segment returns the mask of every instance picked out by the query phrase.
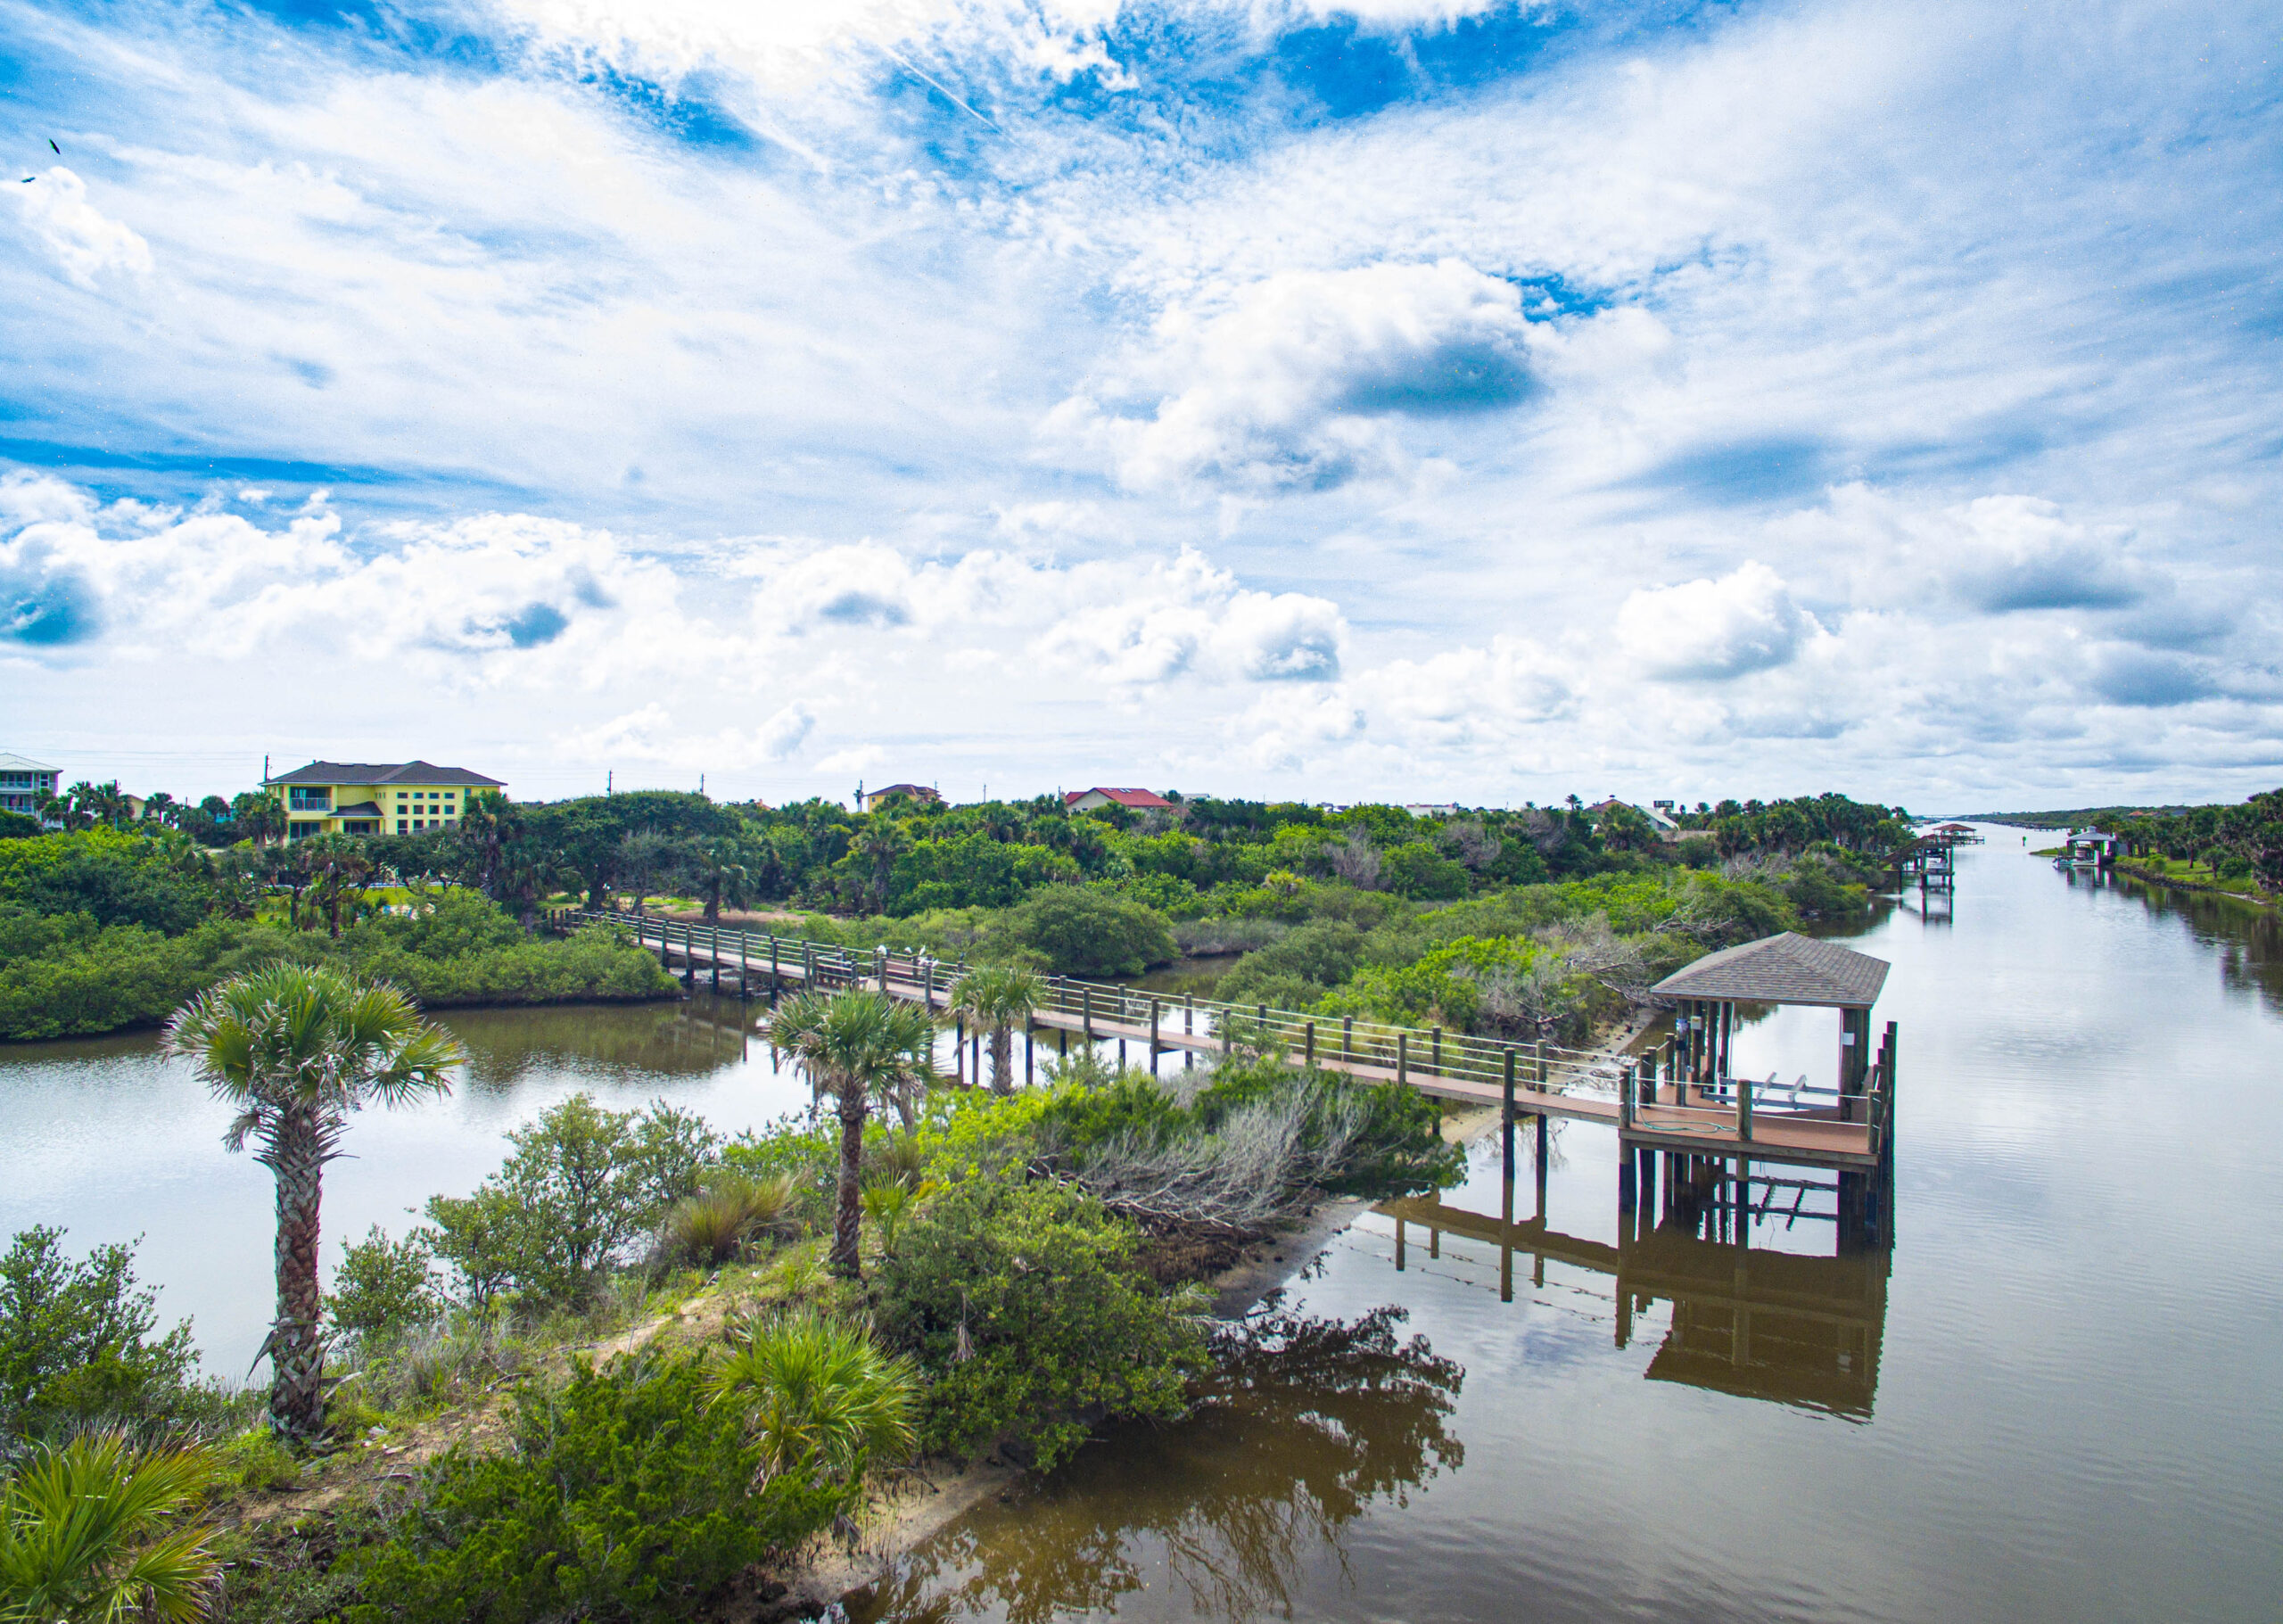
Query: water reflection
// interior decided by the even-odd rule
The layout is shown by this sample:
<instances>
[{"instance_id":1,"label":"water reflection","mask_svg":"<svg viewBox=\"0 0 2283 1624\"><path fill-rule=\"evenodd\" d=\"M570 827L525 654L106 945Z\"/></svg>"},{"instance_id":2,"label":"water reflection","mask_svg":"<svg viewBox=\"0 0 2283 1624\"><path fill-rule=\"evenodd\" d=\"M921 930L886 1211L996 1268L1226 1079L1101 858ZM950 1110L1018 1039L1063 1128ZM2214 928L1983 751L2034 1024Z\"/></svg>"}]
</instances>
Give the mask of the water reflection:
<instances>
[{"instance_id":1,"label":"water reflection","mask_svg":"<svg viewBox=\"0 0 2283 1624\"><path fill-rule=\"evenodd\" d=\"M1430 1196L1385 1203L1374 1210L1395 1221L1393 1267L1403 1271L1417 1230L1435 1258L1451 1240L1497 1249L1501 1298L1511 1303L1518 1258L1541 1290L1549 1262L1605 1277L1615 1305L1614 1342L1622 1350L1635 1340L1636 1324L1663 1303L1670 1306L1664 1340L1644 1377L1861 1420L1871 1417L1884 1333L1891 1253L1870 1243L1850 1208L1862 1198L1844 1176L1796 1170L1753 1171L1739 1183L1729 1162L1660 1154L1646 1162L1639 1205L1620 1210L1616 1245L1554 1229L1545 1216L1545 1182L1538 1184L1537 1217L1515 1221L1510 1180L1504 1217L1477 1213ZM1818 1244L1827 1236L1829 1249L1812 1253L1776 1249L1768 1242Z\"/></svg>"},{"instance_id":2,"label":"water reflection","mask_svg":"<svg viewBox=\"0 0 2283 1624\"><path fill-rule=\"evenodd\" d=\"M2072 885L2112 889L2134 896L2153 919L2178 920L2201 945L2215 948L2223 985L2232 990L2255 993L2271 1010L2283 1011L2283 915L2277 909L2211 892L2182 889L2109 873L2070 875Z\"/></svg>"},{"instance_id":3,"label":"water reflection","mask_svg":"<svg viewBox=\"0 0 2283 1624\"><path fill-rule=\"evenodd\" d=\"M633 1071L662 1076L702 1076L751 1057L751 1026L766 1014L765 1003L697 993L682 1001L637 1005L565 1006L438 1012L437 1018L460 1037L470 1055L465 1085L479 1090L505 1091L534 1075L587 1072L614 1076Z\"/></svg>"},{"instance_id":4,"label":"water reflection","mask_svg":"<svg viewBox=\"0 0 2283 1624\"><path fill-rule=\"evenodd\" d=\"M1345 1570L1344 1530L1376 1504L1407 1504L1410 1488L1462 1463L1464 1450L1447 1425L1464 1373L1419 1339L1399 1340L1400 1310L1381 1309L1347 1324L1273 1311L1223 1346L1218 1374L1191 1420L1180 1426L1089 1449L1048 1485L966 1514L881 1584L850 1598L853 1620L931 1620L986 1616L1030 1624L1073 1612L1116 1610L1120 1600L1150 1592L1201 1616L1233 1619L1293 1611L1307 1571L1328 1557Z\"/></svg>"}]
</instances>

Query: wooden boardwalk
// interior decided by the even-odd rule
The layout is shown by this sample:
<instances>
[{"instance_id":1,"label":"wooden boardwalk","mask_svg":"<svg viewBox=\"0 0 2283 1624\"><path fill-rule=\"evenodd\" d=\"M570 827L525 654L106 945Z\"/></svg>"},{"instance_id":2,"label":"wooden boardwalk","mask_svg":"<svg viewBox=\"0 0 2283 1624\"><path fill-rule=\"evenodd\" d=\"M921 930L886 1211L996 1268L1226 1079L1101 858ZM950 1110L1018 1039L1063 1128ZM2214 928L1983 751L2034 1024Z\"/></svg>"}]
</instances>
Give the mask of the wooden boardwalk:
<instances>
[{"instance_id":1,"label":"wooden boardwalk","mask_svg":"<svg viewBox=\"0 0 2283 1624\"><path fill-rule=\"evenodd\" d=\"M1626 1148L1847 1169L1875 1168L1881 1160L1887 1102L1875 1092L1818 1106L1754 1104L1750 1080L1730 1080L1710 1091L1683 1078L1667 1044L1621 1056L1531 1043L1506 1043L1443 1031L1183 998L1172 1000L1115 985L1052 976L1026 1034L1026 1059L1041 1034L1051 1034L1066 1053L1070 1040L1143 1045L1151 1072L1165 1053L1219 1055L1242 1049L1368 1082L1399 1084L1436 1098L1536 1117L1586 1121L1616 1128ZM577 912L560 919L565 925L615 924L689 977L732 977L739 993L863 985L947 1014L963 965L880 950L862 954L802 939L631 915Z\"/></svg>"}]
</instances>

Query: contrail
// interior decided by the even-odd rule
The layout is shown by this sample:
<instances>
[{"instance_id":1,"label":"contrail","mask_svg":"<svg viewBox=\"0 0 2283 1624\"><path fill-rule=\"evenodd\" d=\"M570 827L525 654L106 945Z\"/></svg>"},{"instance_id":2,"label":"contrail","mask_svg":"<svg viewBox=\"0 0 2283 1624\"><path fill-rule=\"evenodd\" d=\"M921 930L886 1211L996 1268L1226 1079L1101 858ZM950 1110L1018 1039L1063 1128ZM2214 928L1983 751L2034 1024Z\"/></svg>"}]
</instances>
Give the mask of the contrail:
<instances>
[{"instance_id":1,"label":"contrail","mask_svg":"<svg viewBox=\"0 0 2283 1624\"><path fill-rule=\"evenodd\" d=\"M990 120L952 92L944 85L887 47L876 45L875 48L935 88L954 104L997 133L1005 133Z\"/></svg>"}]
</instances>

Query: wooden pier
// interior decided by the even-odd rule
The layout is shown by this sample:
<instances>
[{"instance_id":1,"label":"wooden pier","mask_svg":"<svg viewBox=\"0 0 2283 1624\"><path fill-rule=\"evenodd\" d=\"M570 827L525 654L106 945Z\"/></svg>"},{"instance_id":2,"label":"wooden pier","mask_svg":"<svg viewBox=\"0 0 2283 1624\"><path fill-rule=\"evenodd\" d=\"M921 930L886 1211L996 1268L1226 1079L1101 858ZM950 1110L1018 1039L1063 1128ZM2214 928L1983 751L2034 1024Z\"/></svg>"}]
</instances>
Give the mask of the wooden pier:
<instances>
[{"instance_id":1,"label":"wooden pier","mask_svg":"<svg viewBox=\"0 0 2283 1624\"><path fill-rule=\"evenodd\" d=\"M1038 1043L1117 1044L1156 1074L1166 1057L1257 1052L1369 1082L1399 1084L1438 1099L1500 1109L1509 1128L1521 1118L1583 1120L1615 1128L1627 1158L1662 1152L1861 1171L1891 1166L1895 1036L1890 1022L1875 1061L1863 1065L1869 999L1849 1004L1838 1087L1781 1086L1729 1075L1725 1049L1736 1001L1833 1002L1826 997L1785 998L1801 986L1765 979L1725 994L1685 979L1712 966L1735 981L1743 953L1763 972L1801 959L1837 954L1885 969L1881 961L1789 935L1699 960L1657 989L1681 1008L1673 1035L1626 1054L1577 1051L1545 1043L1510 1043L1447 1031L1153 993L1066 977L1042 977L1045 993L1022 1035L1025 1080L1035 1076ZM608 925L626 929L694 985L701 977L741 997L861 985L946 1013L966 965L880 948L867 953L773 934L634 915L565 911L555 919L563 927ZM959 1030L959 1043L964 1076L980 1076L983 1033Z\"/></svg>"}]
</instances>

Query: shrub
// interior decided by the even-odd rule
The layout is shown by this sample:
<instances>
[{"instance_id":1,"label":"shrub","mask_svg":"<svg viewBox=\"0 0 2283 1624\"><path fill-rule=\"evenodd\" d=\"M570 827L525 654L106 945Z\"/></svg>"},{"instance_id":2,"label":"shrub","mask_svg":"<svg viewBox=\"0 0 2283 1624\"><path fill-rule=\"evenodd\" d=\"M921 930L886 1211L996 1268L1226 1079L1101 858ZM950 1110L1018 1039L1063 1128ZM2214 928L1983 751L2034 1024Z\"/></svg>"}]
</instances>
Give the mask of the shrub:
<instances>
[{"instance_id":1,"label":"shrub","mask_svg":"<svg viewBox=\"0 0 2283 1624\"><path fill-rule=\"evenodd\" d=\"M600 1271L675 1202L696 1193L704 1170L719 1152L720 1141L698 1117L659 1101L640 1113L609 1111L580 1092L508 1135L515 1149L498 1172L470 1198L432 1197L425 1208L432 1225L420 1238L457 1269L466 1299L482 1304L507 1288L554 1300L575 1299L591 1285Z\"/></svg>"},{"instance_id":2,"label":"shrub","mask_svg":"<svg viewBox=\"0 0 2283 1624\"><path fill-rule=\"evenodd\" d=\"M1138 974L1152 965L1171 962L1178 953L1169 922L1144 904L1096 889L1055 884L1044 887L1005 915L998 936L1010 945L1036 952L1059 973L1088 976Z\"/></svg>"},{"instance_id":3,"label":"shrub","mask_svg":"<svg viewBox=\"0 0 2283 1624\"><path fill-rule=\"evenodd\" d=\"M864 1328L804 1306L748 1319L732 1329L730 1350L713 1367L708 1384L713 1397L738 1408L747 1416L768 1471L819 1473L846 1482L857 1480L870 1457L900 1461L909 1456L918 1440L913 1421L918 1372L907 1357L885 1356Z\"/></svg>"},{"instance_id":4,"label":"shrub","mask_svg":"<svg viewBox=\"0 0 2283 1624\"><path fill-rule=\"evenodd\" d=\"M762 1455L736 1406L708 1406L706 1378L695 1356L655 1366L624 1359L598 1371L581 1362L565 1389L520 1395L509 1452L480 1456L461 1447L439 1458L426 1472L422 1499L394 1524L390 1540L353 1558L367 1598L346 1612L350 1624L512 1623L542 1619L679 1620L746 1567L826 1526L851 1500L849 1486L779 1473L756 1488Z\"/></svg>"},{"instance_id":5,"label":"shrub","mask_svg":"<svg viewBox=\"0 0 2283 1624\"><path fill-rule=\"evenodd\" d=\"M203 1450L177 1443L142 1450L116 1430L81 1435L62 1445L38 1447L0 1488L0 1617L26 1624L146 1617L183 1620L203 1616L220 1578L213 1526L181 1517L197 1505L214 1470Z\"/></svg>"},{"instance_id":6,"label":"shrub","mask_svg":"<svg viewBox=\"0 0 2283 1624\"><path fill-rule=\"evenodd\" d=\"M1182 1412L1187 1381L1203 1366L1202 1338L1183 1300L1164 1295L1132 1267L1135 1232L1088 1196L1058 1185L973 1178L938 1196L876 1277L880 1329L894 1344L913 1351L933 1380L921 1406L920 1439L929 1449L961 1452L1002 1434L1033 1455L1039 1471L1051 1471L1084 1442L1096 1417L1172 1418Z\"/></svg>"},{"instance_id":7,"label":"shrub","mask_svg":"<svg viewBox=\"0 0 2283 1624\"><path fill-rule=\"evenodd\" d=\"M211 888L202 861L186 870L159 842L101 829L76 835L51 835L0 845L0 899L42 914L87 913L101 926L136 925L172 936L188 930L205 916Z\"/></svg>"},{"instance_id":8,"label":"shrub","mask_svg":"<svg viewBox=\"0 0 2283 1624\"><path fill-rule=\"evenodd\" d=\"M1413 899L1446 900L1465 897L1469 888L1468 872L1462 863L1443 855L1436 847L1423 841L1393 847L1383 854L1379 883L1387 890Z\"/></svg>"},{"instance_id":9,"label":"shrub","mask_svg":"<svg viewBox=\"0 0 2283 1624\"><path fill-rule=\"evenodd\" d=\"M365 1241L353 1244L343 1241L344 1255L334 1279L326 1313L338 1331L361 1337L394 1337L434 1319L442 1309L431 1277L433 1254L417 1235L392 1243L379 1225L373 1225Z\"/></svg>"},{"instance_id":10,"label":"shrub","mask_svg":"<svg viewBox=\"0 0 2283 1624\"><path fill-rule=\"evenodd\" d=\"M663 1249L671 1257L703 1265L717 1265L736 1257L747 1242L784 1224L791 1215L795 1194L794 1179L783 1175L756 1179L725 1171L711 1178L698 1194L683 1199L670 1208L664 1221Z\"/></svg>"},{"instance_id":11,"label":"shrub","mask_svg":"<svg viewBox=\"0 0 2283 1624\"><path fill-rule=\"evenodd\" d=\"M37 1227L18 1232L0 1264L0 1432L18 1434L37 1424L110 1418L177 1420L212 1408L217 1396L194 1381L196 1356L187 1320L155 1340L155 1293L136 1284L131 1244L98 1245L84 1261L73 1262L62 1253L62 1229Z\"/></svg>"},{"instance_id":12,"label":"shrub","mask_svg":"<svg viewBox=\"0 0 2283 1624\"><path fill-rule=\"evenodd\" d=\"M1324 991L1346 980L1359 961L1365 937L1354 925L1338 919L1319 919L1293 930L1279 941L1246 956L1216 987L1216 997L1235 1003L1264 1003L1288 1008L1310 1008Z\"/></svg>"}]
</instances>

